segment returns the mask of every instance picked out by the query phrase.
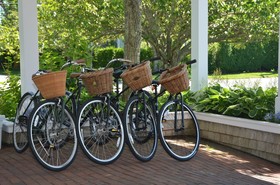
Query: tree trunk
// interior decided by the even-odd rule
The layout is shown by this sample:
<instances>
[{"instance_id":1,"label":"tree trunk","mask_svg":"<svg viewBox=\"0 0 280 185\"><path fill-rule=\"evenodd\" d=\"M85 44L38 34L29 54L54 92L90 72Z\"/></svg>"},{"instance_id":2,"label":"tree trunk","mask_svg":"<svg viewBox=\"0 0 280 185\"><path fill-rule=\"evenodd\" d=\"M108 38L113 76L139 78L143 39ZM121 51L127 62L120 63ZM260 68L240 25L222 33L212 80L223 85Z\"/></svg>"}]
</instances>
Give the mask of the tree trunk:
<instances>
[{"instance_id":1,"label":"tree trunk","mask_svg":"<svg viewBox=\"0 0 280 185\"><path fill-rule=\"evenodd\" d=\"M142 30L141 23L141 9L142 1L140 0L124 0L125 22L125 26L124 47L124 58L130 60L135 63L139 63L140 61L140 56L141 34ZM127 100L131 92L130 90L126 92L124 94L124 100Z\"/></svg>"},{"instance_id":2,"label":"tree trunk","mask_svg":"<svg viewBox=\"0 0 280 185\"><path fill-rule=\"evenodd\" d=\"M134 62L135 63L139 63L140 59L140 55L141 35L142 30L141 23L141 7L142 1L140 0L124 0L125 21L125 26L124 47L124 57Z\"/></svg>"}]
</instances>

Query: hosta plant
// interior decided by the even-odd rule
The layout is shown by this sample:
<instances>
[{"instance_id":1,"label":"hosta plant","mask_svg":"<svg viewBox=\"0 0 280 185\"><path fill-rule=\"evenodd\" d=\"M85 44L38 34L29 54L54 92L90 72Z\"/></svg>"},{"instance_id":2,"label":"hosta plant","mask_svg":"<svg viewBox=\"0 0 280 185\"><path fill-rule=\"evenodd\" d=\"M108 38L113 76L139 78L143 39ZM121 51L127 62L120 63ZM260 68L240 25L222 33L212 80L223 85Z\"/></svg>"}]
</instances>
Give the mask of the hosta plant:
<instances>
[{"instance_id":1,"label":"hosta plant","mask_svg":"<svg viewBox=\"0 0 280 185\"><path fill-rule=\"evenodd\" d=\"M264 90L262 87L252 87L248 88L240 85L236 85L230 88L226 88L219 85L220 84L215 84L215 85L207 87L197 92L193 93L186 93L186 102L192 106L195 111L203 112L207 112L226 115L252 119L259 120L264 120L265 116L269 113L274 113L275 101L277 94L277 88L275 87L269 88Z\"/></svg>"}]
</instances>

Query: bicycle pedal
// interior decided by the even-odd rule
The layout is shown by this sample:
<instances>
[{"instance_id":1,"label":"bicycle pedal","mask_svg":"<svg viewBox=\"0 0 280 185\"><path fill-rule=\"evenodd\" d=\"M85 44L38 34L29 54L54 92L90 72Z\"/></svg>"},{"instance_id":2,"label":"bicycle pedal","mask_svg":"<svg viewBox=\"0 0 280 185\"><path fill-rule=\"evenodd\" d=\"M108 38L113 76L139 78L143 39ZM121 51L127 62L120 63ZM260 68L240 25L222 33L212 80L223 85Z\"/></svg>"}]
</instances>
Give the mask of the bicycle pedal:
<instances>
[{"instance_id":1,"label":"bicycle pedal","mask_svg":"<svg viewBox=\"0 0 280 185\"><path fill-rule=\"evenodd\" d=\"M110 131L113 132L118 132L118 129L114 129L114 128Z\"/></svg>"}]
</instances>

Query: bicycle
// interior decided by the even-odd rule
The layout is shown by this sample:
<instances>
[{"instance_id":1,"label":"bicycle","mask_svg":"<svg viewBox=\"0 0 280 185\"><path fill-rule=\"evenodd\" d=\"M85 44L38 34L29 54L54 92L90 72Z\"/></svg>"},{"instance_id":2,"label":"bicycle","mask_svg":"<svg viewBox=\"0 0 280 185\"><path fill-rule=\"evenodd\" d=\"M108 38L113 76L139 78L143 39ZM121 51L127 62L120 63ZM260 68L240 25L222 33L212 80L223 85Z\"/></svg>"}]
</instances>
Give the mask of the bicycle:
<instances>
[{"instance_id":1,"label":"bicycle","mask_svg":"<svg viewBox=\"0 0 280 185\"><path fill-rule=\"evenodd\" d=\"M82 74L80 77L83 81L88 92L92 98L84 102L79 111L77 118L77 132L78 140L83 151L88 158L93 161L99 164L109 164L117 160L120 156L124 148L124 131L121 117L117 109L112 102L112 98L111 94L113 83L112 85L113 68L107 68L107 69L96 71L95 72Z\"/></svg>"},{"instance_id":2,"label":"bicycle","mask_svg":"<svg viewBox=\"0 0 280 185\"><path fill-rule=\"evenodd\" d=\"M126 105L125 118L126 128L129 139L129 144L140 159L139 151L143 149L141 142L148 140L151 136L146 134L146 137L138 137L135 133L140 129L149 126L147 121L138 122L132 121L131 117L136 117L140 114L134 105L140 104L142 108L142 112L148 111L154 114L157 123L156 126L160 141L165 151L173 158L180 161L185 161L194 157L198 150L200 138L199 129L199 125L196 117L192 110L183 100L182 91L186 89L186 87L173 90L174 86L164 89L160 93L158 90L160 83L163 84L163 80L157 81L153 80L152 86L154 89L153 95L147 96L145 91L143 91L129 100ZM159 111L158 104L158 98L164 94L168 90L170 93L168 100L163 104ZM177 68L173 68L165 72L167 70L159 70L153 74L167 73L172 72L177 73L178 66ZM143 120L147 120L147 115L143 114L140 118ZM188 62L189 65L195 62L195 60ZM179 68L184 74L186 69L182 70ZM174 84L180 87L180 84L176 83ZM142 138L139 143L138 138ZM136 144L139 148L135 148ZM186 79L186 76L182 77Z\"/></svg>"},{"instance_id":3,"label":"bicycle","mask_svg":"<svg viewBox=\"0 0 280 185\"><path fill-rule=\"evenodd\" d=\"M18 104L17 108L14 122L13 127L13 144L14 148L18 153L22 153L28 148L27 127L28 118L29 118L31 112L34 108L43 99L41 95L39 90L37 90L35 94L32 92L26 92L21 98ZM82 72L85 71L84 67L86 62L82 59L74 61L69 60L61 67L61 71L68 67L72 65L77 66L81 66L82 68ZM73 94L68 91L66 91L66 96L69 97L67 101L67 105L71 104L70 105L70 107L76 107L75 101L75 97L69 95ZM36 73L39 74L47 73L48 72L44 70L40 70Z\"/></svg>"},{"instance_id":4,"label":"bicycle","mask_svg":"<svg viewBox=\"0 0 280 185\"><path fill-rule=\"evenodd\" d=\"M156 120L155 115L151 106L146 106L151 95L146 91L141 89L151 84L152 78L150 68L150 61L155 61L159 59L158 57L148 60L142 61L139 65L135 66L126 72L122 74L122 78L126 83L133 91L133 95L129 99L124 109L123 116L126 137L126 141L132 154L139 160L143 162L149 161L154 157L157 147L158 139L156 128Z\"/></svg>"},{"instance_id":5,"label":"bicycle","mask_svg":"<svg viewBox=\"0 0 280 185\"><path fill-rule=\"evenodd\" d=\"M23 152L29 143L29 145L33 154L38 162L47 169L54 171L59 171L67 168L73 161L77 152L77 139L74 118L71 111L66 106L64 95L69 96L65 99L71 103L71 107L76 104L70 96L68 91L61 87L66 86L66 71L52 72L51 73L44 71L38 71L32 78L39 90L34 95L31 93L27 93L21 98L17 112L14 126L14 130L19 127L25 132L21 133L14 132L14 146L23 146L16 135L20 134L25 137L21 137L25 144L20 150L16 148L16 151ZM75 61L69 61L62 67L73 65L80 65L84 66L84 61L80 60Z\"/></svg>"}]
</instances>

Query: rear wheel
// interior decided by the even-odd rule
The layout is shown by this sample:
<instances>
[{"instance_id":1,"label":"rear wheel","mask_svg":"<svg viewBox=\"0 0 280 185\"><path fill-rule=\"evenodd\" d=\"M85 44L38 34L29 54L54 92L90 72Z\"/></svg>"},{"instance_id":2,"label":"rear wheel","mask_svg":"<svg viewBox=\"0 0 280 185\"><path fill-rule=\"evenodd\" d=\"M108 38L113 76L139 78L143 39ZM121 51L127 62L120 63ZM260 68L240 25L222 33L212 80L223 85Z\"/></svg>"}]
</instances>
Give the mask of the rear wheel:
<instances>
[{"instance_id":1,"label":"rear wheel","mask_svg":"<svg viewBox=\"0 0 280 185\"><path fill-rule=\"evenodd\" d=\"M28 145L27 130L27 126L28 118L35 105L34 101L32 100L33 98L34 93L30 92L26 92L21 98L18 104L17 111L16 109L16 114L13 127L13 144L16 151L16 152L21 153L25 151L27 149Z\"/></svg>"}]
</instances>

